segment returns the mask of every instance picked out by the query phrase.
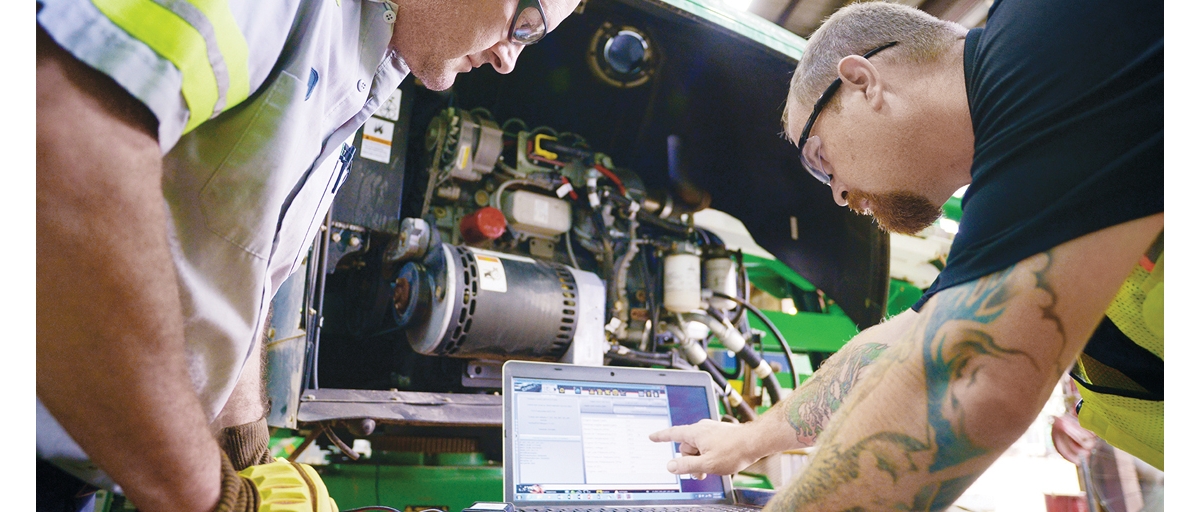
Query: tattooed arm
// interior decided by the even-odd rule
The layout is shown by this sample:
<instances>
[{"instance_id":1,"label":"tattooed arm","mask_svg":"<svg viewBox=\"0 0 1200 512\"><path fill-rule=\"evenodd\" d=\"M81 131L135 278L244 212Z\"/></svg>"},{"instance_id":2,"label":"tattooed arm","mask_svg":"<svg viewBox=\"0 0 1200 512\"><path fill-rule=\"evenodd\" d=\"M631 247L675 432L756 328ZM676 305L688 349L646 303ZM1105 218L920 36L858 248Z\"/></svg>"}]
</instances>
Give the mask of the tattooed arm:
<instances>
[{"instance_id":1,"label":"tattooed arm","mask_svg":"<svg viewBox=\"0 0 1200 512\"><path fill-rule=\"evenodd\" d=\"M842 404L855 382L865 374L864 370L882 353L885 348L910 328L917 315L911 310L860 333L829 359L796 391L755 421L737 425L706 420L693 425L674 427L652 434L653 441L672 441L681 443L681 452L684 456L668 463L668 470L677 474L733 474L765 456L786 450L811 446L832 415Z\"/></svg>"},{"instance_id":2,"label":"tattooed arm","mask_svg":"<svg viewBox=\"0 0 1200 512\"><path fill-rule=\"evenodd\" d=\"M940 292L927 303L904 336L885 352L832 420L808 469L774 498L767 510L941 510L947 508L1033 421L1061 375L1081 351L1128 272L1164 225L1161 214L1093 232L991 275Z\"/></svg>"},{"instance_id":3,"label":"tattooed arm","mask_svg":"<svg viewBox=\"0 0 1200 512\"><path fill-rule=\"evenodd\" d=\"M917 316L915 311L909 310L857 335L824 363L816 373L777 407L773 408L763 417L778 420L777 416L783 416L794 431L799 446L812 446L832 415L841 407L854 385L863 377L870 366L886 349L910 329Z\"/></svg>"}]
</instances>

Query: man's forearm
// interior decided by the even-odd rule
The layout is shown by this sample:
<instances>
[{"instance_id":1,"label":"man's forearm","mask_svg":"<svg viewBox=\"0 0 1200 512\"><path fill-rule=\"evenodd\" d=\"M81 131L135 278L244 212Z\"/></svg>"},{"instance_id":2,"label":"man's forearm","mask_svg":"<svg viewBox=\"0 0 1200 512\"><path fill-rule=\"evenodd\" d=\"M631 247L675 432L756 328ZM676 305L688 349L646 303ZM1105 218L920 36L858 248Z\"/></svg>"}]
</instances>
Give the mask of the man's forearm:
<instances>
[{"instance_id":1,"label":"man's forearm","mask_svg":"<svg viewBox=\"0 0 1200 512\"><path fill-rule=\"evenodd\" d=\"M161 157L151 115L115 84L67 55L39 31L37 57L37 396L70 435L142 510L211 510L220 496L220 455L193 387L186 365L179 291L166 237L166 216L161 187Z\"/></svg>"},{"instance_id":2,"label":"man's forearm","mask_svg":"<svg viewBox=\"0 0 1200 512\"><path fill-rule=\"evenodd\" d=\"M916 313L909 310L878 325L863 331L822 364L820 368L793 393L761 419L767 421L786 421L795 432L796 447L807 447L815 444L817 436L824 430L830 418L842 405L857 382L862 379L871 364L912 325Z\"/></svg>"}]
</instances>

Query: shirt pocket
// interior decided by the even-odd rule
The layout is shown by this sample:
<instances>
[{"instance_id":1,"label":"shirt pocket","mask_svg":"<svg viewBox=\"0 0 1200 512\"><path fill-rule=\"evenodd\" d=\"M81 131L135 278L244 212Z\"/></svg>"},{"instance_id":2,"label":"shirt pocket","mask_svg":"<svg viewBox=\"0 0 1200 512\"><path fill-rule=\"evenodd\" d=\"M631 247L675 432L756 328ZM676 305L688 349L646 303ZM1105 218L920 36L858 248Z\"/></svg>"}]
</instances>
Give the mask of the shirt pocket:
<instances>
[{"instance_id":1,"label":"shirt pocket","mask_svg":"<svg viewBox=\"0 0 1200 512\"><path fill-rule=\"evenodd\" d=\"M342 151L336 149L323 161L316 164L305 183L298 191L282 220L276 248L278 263L272 263L272 278L279 283L298 268L308 247L313 241L326 213L332 204L334 193L339 185L351 171L348 164L343 170L343 163L339 157ZM276 276L278 264L288 263L285 275ZM326 144L338 144L340 150L341 142L330 139ZM344 143L353 143L353 136Z\"/></svg>"},{"instance_id":2,"label":"shirt pocket","mask_svg":"<svg viewBox=\"0 0 1200 512\"><path fill-rule=\"evenodd\" d=\"M282 209L287 198L313 167L313 161L321 151L321 109L304 103L308 84L292 74L282 70L264 93L262 100L223 121L219 136L237 138L235 144L199 193L200 208L208 230L256 256L265 259L271 256Z\"/></svg>"}]
</instances>

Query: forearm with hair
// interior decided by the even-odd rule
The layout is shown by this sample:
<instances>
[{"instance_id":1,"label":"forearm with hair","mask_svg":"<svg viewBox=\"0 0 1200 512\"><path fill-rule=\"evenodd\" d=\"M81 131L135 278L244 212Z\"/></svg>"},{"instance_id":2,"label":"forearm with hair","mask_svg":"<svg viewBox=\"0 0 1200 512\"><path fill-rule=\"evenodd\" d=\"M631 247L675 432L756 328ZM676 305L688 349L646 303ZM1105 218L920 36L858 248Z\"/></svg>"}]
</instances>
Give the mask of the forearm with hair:
<instances>
[{"instance_id":1,"label":"forearm with hair","mask_svg":"<svg viewBox=\"0 0 1200 512\"><path fill-rule=\"evenodd\" d=\"M797 442L804 446L812 446L832 416L842 405L856 384L865 375L866 371L895 340L900 338L905 330L909 328L915 313L910 310L883 323L863 331L827 360L820 367L803 385L780 404L780 408L795 433Z\"/></svg>"},{"instance_id":2,"label":"forearm with hair","mask_svg":"<svg viewBox=\"0 0 1200 512\"><path fill-rule=\"evenodd\" d=\"M788 422L796 432L797 441L804 445L813 445L831 417L841 406L865 368L872 363L886 349L886 345L878 343L863 343L841 350L828 360L822 367L782 404Z\"/></svg>"}]
</instances>

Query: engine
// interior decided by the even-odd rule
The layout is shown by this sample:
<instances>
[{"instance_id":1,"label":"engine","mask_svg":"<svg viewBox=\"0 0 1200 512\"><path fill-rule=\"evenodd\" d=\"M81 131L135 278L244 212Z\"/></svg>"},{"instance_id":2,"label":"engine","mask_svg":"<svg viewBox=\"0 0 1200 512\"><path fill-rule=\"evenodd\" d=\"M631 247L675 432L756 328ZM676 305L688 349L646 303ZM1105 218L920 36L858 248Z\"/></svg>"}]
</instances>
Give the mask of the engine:
<instances>
[{"instance_id":1,"label":"engine","mask_svg":"<svg viewBox=\"0 0 1200 512\"><path fill-rule=\"evenodd\" d=\"M400 222L399 235L373 250L386 277L386 289L374 293L385 303L385 322L364 338L394 342L386 387L397 389L458 392L498 388L502 361L510 359L549 360L591 365L614 364L706 369L714 376L733 410L751 418L754 414L707 355L707 344L714 340L738 355L763 382L773 401L781 394L772 369L752 347L753 335L746 321L748 283L738 252L727 249L716 234L694 225L692 214L709 206L709 195L678 179L669 190L647 190L636 172L618 165L615 159L590 147L581 136L544 127L529 129L520 118L497 123L487 111L448 108L435 115L425 136L425 172L413 179L421 207ZM668 138L668 165L678 165L679 138ZM349 314L349 310L325 312L332 319ZM355 263L339 263L339 268L353 269ZM684 174L677 169L669 169L671 177ZM324 339L339 335L325 330Z\"/></svg>"}]
</instances>

